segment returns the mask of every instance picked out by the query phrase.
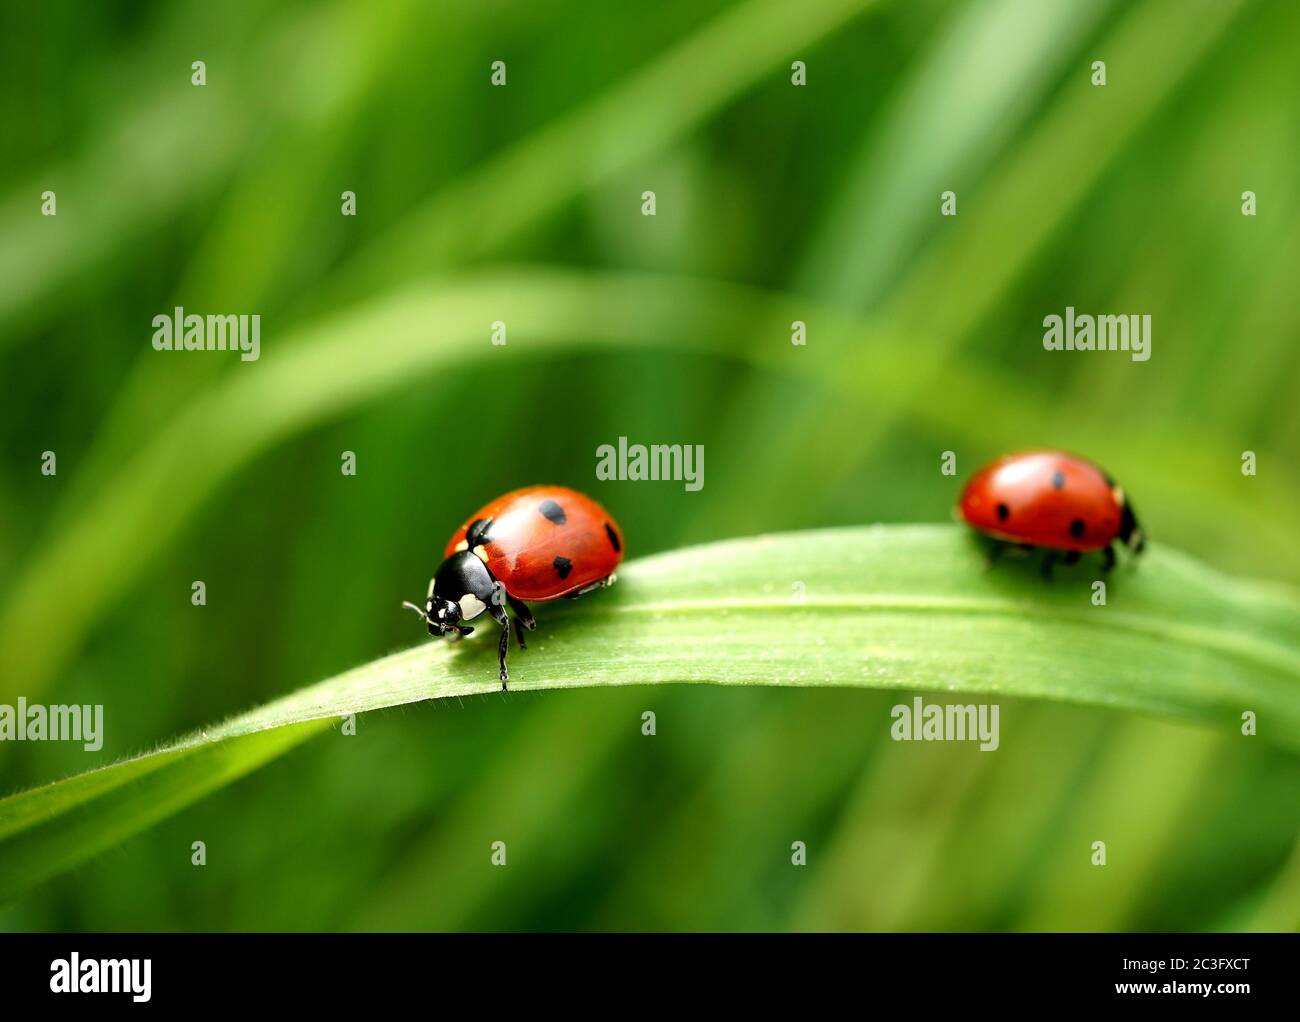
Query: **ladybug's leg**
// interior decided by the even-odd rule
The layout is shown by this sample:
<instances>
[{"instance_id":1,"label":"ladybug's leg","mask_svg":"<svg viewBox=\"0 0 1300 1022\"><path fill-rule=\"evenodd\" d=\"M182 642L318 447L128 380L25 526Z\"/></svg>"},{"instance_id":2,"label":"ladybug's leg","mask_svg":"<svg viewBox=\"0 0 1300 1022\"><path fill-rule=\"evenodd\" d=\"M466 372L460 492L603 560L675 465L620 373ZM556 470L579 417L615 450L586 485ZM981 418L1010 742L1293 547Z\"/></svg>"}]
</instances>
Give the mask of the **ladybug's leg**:
<instances>
[{"instance_id":1,"label":"ladybug's leg","mask_svg":"<svg viewBox=\"0 0 1300 1022\"><path fill-rule=\"evenodd\" d=\"M1052 577L1052 568L1057 559L1057 552L1052 549L1046 549L1041 566L1041 571L1044 578L1050 581Z\"/></svg>"},{"instance_id":2,"label":"ladybug's leg","mask_svg":"<svg viewBox=\"0 0 1300 1022\"><path fill-rule=\"evenodd\" d=\"M530 610L525 603L512 597L507 597L508 602L515 615L514 621L517 643L522 650L527 648L523 633L525 628L529 630L535 630L536 622Z\"/></svg>"},{"instance_id":3,"label":"ladybug's leg","mask_svg":"<svg viewBox=\"0 0 1300 1022\"><path fill-rule=\"evenodd\" d=\"M500 676L503 691L507 689L508 674L506 664L510 633L510 621L504 606L494 603L489 608L490 615L501 624L502 628L499 644L499 660Z\"/></svg>"},{"instance_id":4,"label":"ladybug's leg","mask_svg":"<svg viewBox=\"0 0 1300 1022\"><path fill-rule=\"evenodd\" d=\"M1018 557L1022 557L1032 554L1036 549L1032 544L1016 543L989 538L989 552L985 560L985 570L989 570L1005 555L1012 555Z\"/></svg>"},{"instance_id":5,"label":"ladybug's leg","mask_svg":"<svg viewBox=\"0 0 1300 1022\"><path fill-rule=\"evenodd\" d=\"M608 588L613 585L616 580L616 575L612 574L602 579L594 582L574 592L568 594L567 599L577 599L586 594L598 589Z\"/></svg>"},{"instance_id":6,"label":"ladybug's leg","mask_svg":"<svg viewBox=\"0 0 1300 1022\"><path fill-rule=\"evenodd\" d=\"M522 625L530 631L536 629L536 622L529 607L523 602L513 597L507 597L509 605Z\"/></svg>"},{"instance_id":7,"label":"ladybug's leg","mask_svg":"<svg viewBox=\"0 0 1300 1022\"><path fill-rule=\"evenodd\" d=\"M1107 572L1114 568L1116 561L1116 555L1113 545L1109 545L1103 549L1103 558L1102 571Z\"/></svg>"},{"instance_id":8,"label":"ladybug's leg","mask_svg":"<svg viewBox=\"0 0 1300 1022\"><path fill-rule=\"evenodd\" d=\"M1079 551L1075 550L1066 553L1061 562L1069 566L1071 566L1077 563L1080 559L1081 555Z\"/></svg>"}]
</instances>

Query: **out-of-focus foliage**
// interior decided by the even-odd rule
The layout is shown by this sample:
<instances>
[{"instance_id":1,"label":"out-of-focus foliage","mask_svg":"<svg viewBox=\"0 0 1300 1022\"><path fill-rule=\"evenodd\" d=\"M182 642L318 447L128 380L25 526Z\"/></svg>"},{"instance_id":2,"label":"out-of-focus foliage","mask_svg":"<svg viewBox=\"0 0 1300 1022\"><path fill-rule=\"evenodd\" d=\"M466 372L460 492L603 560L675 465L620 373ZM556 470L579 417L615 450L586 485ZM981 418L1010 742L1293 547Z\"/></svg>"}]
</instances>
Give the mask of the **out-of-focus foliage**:
<instances>
[{"instance_id":1,"label":"out-of-focus foliage","mask_svg":"<svg viewBox=\"0 0 1300 1022\"><path fill-rule=\"evenodd\" d=\"M1099 459L1124 483L1151 533L1230 573L1300 584L1296 311L1300 8L1282 0L711 3L260 3L6 6L0 18L0 373L0 698L105 704L106 745L95 755L52 742L0 747L0 787L7 792L107 762L416 641L420 631L396 602L420 594L448 532L487 497L524 482L554 480L589 490L618 515L633 555L770 529L947 519L959 480L939 474L941 452L956 452L961 475L1005 447L1062 443ZM478 697L363 716L355 738L329 733L1 911L5 928L1296 928L1300 763L1262 742L1106 712L1005 700L1001 750L888 741L890 694L688 687ZM262 360L153 352L150 318L173 307L262 315ZM1153 316L1153 358L1043 351L1041 320L1065 309ZM706 446L706 486L595 480L595 447L618 439ZM446 302L420 326L394 319L321 362L306 347L433 288ZM537 283L592 272L588 309ZM666 297L629 314L625 275ZM341 368L353 370L348 400L315 399ZM510 843L509 870L488 866L491 841ZM496 281L508 312L493 316L482 280ZM808 322L807 347L789 345L791 318ZM958 216L939 217L939 192L957 192ZM504 317L511 342L491 347L490 322ZM357 192L358 217L338 215L343 190ZM808 842L808 867L789 865L793 840ZM1107 841L1109 866L1089 865L1092 841ZM658 216L639 215L643 190L656 190ZM58 193L58 216L39 216L44 190ZM207 582L208 606L190 605L192 580ZM207 842L208 866L190 866L192 841ZM358 452L358 475L339 474L343 450ZM496 59L508 62L508 86L488 83ZM412 355L397 373L380 367L395 349ZM643 710L657 712L658 735L639 734ZM58 452L58 476L38 471L45 450ZM794 59L807 62L808 85L790 85ZM1244 450L1258 452L1258 476L1241 475ZM1258 194L1258 216L1240 215L1244 190ZM189 84L200 58L209 84Z\"/></svg>"}]
</instances>

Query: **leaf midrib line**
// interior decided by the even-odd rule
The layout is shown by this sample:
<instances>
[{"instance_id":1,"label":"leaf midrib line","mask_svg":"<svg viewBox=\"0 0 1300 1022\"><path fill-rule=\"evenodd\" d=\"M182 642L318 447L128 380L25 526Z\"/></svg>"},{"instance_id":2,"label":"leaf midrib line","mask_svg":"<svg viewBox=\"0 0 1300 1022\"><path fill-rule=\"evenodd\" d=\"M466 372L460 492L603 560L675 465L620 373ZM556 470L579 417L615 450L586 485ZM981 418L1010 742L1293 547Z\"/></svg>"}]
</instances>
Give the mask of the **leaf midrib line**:
<instances>
[{"instance_id":1,"label":"leaf midrib line","mask_svg":"<svg viewBox=\"0 0 1300 1022\"><path fill-rule=\"evenodd\" d=\"M970 597L920 597L903 594L883 594L868 596L821 597L805 596L798 609L827 610L930 611L943 614L997 615L1014 614L1047 621L1064 622L1081 628L1106 630L1116 628L1156 638L1174 638L1181 644L1232 656L1295 674L1300 680L1300 655L1288 654L1284 648L1253 636L1245 637L1208 626L1185 627L1151 616L1099 608L1091 612L1042 607L1012 600L983 599ZM708 614L721 610L772 611L787 613L793 608L788 598L732 598L617 605L610 616L688 612ZM582 617L584 612L576 609L569 616Z\"/></svg>"}]
</instances>

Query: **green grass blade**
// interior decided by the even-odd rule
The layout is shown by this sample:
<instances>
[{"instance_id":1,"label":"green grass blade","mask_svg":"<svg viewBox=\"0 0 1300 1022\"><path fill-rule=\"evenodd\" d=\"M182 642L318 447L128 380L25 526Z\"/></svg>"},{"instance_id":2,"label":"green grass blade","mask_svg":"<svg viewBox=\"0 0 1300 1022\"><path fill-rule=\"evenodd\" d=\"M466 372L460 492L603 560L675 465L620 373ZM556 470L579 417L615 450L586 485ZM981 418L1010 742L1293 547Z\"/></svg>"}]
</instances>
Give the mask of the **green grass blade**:
<instances>
[{"instance_id":1,"label":"green grass blade","mask_svg":"<svg viewBox=\"0 0 1300 1022\"><path fill-rule=\"evenodd\" d=\"M1245 709L1258 714L1260 739L1300 750L1300 596L1285 588L1230 579L1173 550L1159 547L1111 576L1108 607L1094 607L1089 599L1096 565L1060 570L1054 583L1043 581L1030 563L1004 563L985 573L979 546L958 526L875 526L766 536L690 548L629 563L616 589L578 603L543 607L530 650L512 655L514 690L679 683L739 685L828 686L941 691L954 700L1030 697L1109 707L1235 730ZM137 758L0 800L0 899L5 899L142 829L279 754L344 715L425 700L497 691L493 628L462 644L426 643L350 671Z\"/></svg>"}]
</instances>

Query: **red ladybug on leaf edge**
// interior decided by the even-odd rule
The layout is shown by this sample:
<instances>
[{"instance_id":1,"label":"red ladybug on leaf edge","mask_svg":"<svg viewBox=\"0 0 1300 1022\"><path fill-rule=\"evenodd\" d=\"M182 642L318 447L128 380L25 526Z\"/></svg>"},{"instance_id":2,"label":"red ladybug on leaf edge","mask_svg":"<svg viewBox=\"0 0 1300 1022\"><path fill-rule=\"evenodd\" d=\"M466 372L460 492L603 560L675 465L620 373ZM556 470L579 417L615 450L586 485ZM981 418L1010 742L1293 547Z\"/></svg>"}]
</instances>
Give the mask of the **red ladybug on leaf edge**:
<instances>
[{"instance_id":1,"label":"red ladybug on leaf edge","mask_svg":"<svg viewBox=\"0 0 1300 1022\"><path fill-rule=\"evenodd\" d=\"M537 624L525 601L541 602L574 597L614 584L616 568L623 558L623 541L618 525L599 503L574 490L553 485L535 485L511 491L479 509L451 537L444 552L444 560L431 579L424 609L407 601L402 605L415 611L425 620L430 634L455 640L474 631L463 623L486 612L501 625L499 663L502 688L507 689L508 674L506 663L511 623L506 604L514 611L515 634L520 649L526 648L523 629L534 630Z\"/></svg>"},{"instance_id":2,"label":"red ladybug on leaf edge","mask_svg":"<svg viewBox=\"0 0 1300 1022\"><path fill-rule=\"evenodd\" d=\"M1040 548L1046 551L1042 565L1043 575L1050 577L1053 564L1059 559L1066 564L1075 564L1083 553L1102 550L1104 571L1115 566L1114 543L1121 542L1136 554L1142 552L1146 540L1125 492L1108 474L1087 459L1056 450L1032 450L1004 456L978 470L967 483L956 509L957 517L995 541L990 564L1011 547L1028 552Z\"/></svg>"}]
</instances>

